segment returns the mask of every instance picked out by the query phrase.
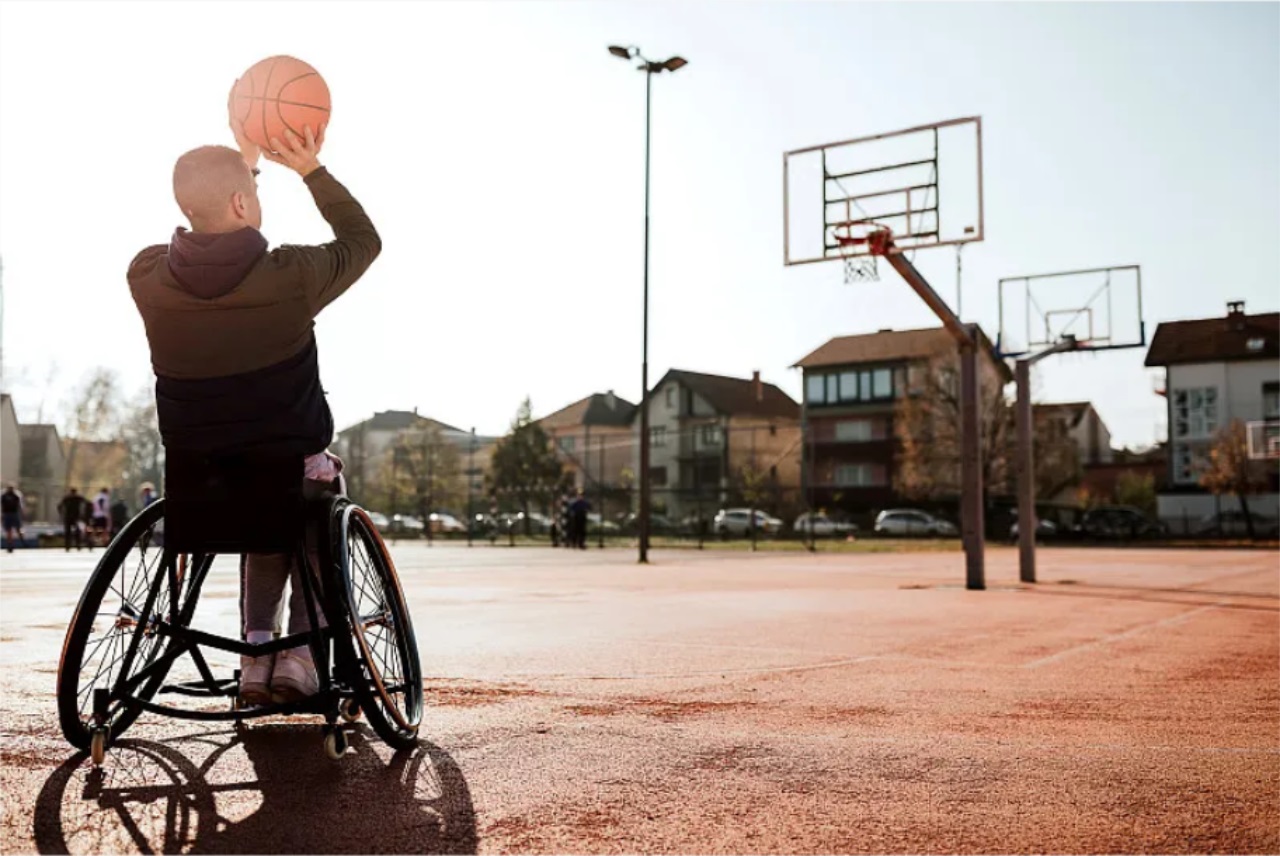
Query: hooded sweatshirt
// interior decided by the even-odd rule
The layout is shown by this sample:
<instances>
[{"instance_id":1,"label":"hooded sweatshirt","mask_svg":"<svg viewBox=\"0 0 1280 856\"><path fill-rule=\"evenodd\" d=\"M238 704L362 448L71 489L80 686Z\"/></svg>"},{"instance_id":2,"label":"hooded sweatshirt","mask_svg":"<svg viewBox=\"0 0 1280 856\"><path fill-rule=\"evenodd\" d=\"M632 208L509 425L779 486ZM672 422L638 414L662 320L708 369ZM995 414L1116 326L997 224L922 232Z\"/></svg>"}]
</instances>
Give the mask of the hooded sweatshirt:
<instances>
[{"instance_id":1,"label":"hooded sweatshirt","mask_svg":"<svg viewBox=\"0 0 1280 856\"><path fill-rule=\"evenodd\" d=\"M336 240L319 246L283 245L269 252L266 239L253 227L227 233L200 233L177 228L169 244L149 247L136 256L127 272L130 289L145 326L155 375L159 426L167 450L201 453L313 454L323 451L333 439L333 421L320 381L313 319L358 279L381 251L380 237L361 206L322 166L304 178L323 217L333 229Z\"/></svg>"}]
</instances>

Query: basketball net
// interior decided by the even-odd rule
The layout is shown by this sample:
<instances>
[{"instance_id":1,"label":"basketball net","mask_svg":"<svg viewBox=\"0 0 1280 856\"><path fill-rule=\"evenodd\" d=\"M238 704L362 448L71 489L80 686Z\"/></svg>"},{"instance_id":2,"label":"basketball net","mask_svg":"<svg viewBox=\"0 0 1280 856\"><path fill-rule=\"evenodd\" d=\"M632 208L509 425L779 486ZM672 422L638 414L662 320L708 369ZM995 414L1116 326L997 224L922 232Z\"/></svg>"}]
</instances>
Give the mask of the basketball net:
<instances>
[{"instance_id":1,"label":"basketball net","mask_svg":"<svg viewBox=\"0 0 1280 856\"><path fill-rule=\"evenodd\" d=\"M879 282L877 255L851 255L853 245L844 245L842 249L844 268L844 281L846 285L864 282Z\"/></svg>"}]
</instances>

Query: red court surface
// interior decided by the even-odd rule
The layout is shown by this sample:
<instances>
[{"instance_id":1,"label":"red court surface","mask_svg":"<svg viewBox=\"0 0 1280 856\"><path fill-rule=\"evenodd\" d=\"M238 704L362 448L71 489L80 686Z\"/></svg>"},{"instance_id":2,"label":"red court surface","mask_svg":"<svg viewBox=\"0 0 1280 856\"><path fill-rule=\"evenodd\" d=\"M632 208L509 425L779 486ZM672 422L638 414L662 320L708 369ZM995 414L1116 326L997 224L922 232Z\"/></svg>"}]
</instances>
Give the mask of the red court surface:
<instances>
[{"instance_id":1,"label":"red court surface","mask_svg":"<svg viewBox=\"0 0 1280 856\"><path fill-rule=\"evenodd\" d=\"M633 552L402 544L394 549L417 627L429 702L419 750L394 757L362 724L342 762L324 757L317 718L233 726L143 718L110 753L100 776L58 734L52 689L63 632L93 560L85 554L37 551L0 557L3 706L0 850L10 852L547 852L564 853L1279 852L1280 848L1280 556L1270 551L1043 550L1038 585L1018 585L1014 550L989 550L986 591L966 591L960 553L805 554L656 551L652 566L636 566ZM235 633L235 576L225 572L207 583L197 624L218 632Z\"/></svg>"}]
</instances>

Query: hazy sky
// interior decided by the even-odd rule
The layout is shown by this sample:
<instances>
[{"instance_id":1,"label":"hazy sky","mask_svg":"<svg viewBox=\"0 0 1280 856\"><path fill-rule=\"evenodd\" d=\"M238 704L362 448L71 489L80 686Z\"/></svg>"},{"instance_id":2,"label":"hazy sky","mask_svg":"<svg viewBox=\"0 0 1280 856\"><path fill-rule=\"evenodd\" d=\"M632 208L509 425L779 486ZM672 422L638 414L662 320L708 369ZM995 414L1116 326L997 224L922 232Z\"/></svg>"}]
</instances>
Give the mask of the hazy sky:
<instances>
[{"instance_id":1,"label":"hazy sky","mask_svg":"<svg viewBox=\"0 0 1280 856\"><path fill-rule=\"evenodd\" d=\"M540 415L607 388L635 401L640 391L644 77L605 51L608 43L638 44L652 57L685 56L689 66L654 80L650 380L672 367L748 377L754 368L799 398L799 373L788 367L832 336L936 324L930 312L884 264L879 284L845 287L839 264L782 266L781 155L785 150L965 115L983 116L987 240L964 250L964 316L995 330L997 279L1016 274L1105 265L1142 264L1149 335L1160 321L1221 314L1228 299L1245 299L1249 311L1275 311L1280 301L1280 6L1275 4L663 3L114 3L0 3L0 256L3 260L5 381L24 420L51 414L92 365L113 366L132 389L151 381L147 345L123 275L138 249L166 241L180 220L169 189L173 160L194 145L226 141L225 96L237 74L266 55L290 53L316 65L330 85L335 109L322 160L365 206L384 237L384 253L365 278L318 320L322 375L340 428L382 409L410 409L483 433L502 433L525 394ZM1164 407L1137 350L1045 360L1038 383L1042 400L1094 400L1118 444L1145 444L1163 436ZM330 235L297 176L263 164L264 233L272 244L323 241ZM955 253L940 249L917 254L915 263L948 300L955 294Z\"/></svg>"}]
</instances>

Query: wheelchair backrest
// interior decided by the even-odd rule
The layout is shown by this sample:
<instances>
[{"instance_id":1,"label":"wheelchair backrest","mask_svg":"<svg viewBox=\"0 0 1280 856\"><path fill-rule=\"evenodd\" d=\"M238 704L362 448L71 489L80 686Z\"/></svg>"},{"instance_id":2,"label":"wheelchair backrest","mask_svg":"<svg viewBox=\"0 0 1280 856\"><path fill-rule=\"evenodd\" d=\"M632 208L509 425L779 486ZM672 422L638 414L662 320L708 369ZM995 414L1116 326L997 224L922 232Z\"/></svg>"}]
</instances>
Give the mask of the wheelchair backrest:
<instances>
[{"instance_id":1,"label":"wheelchair backrest","mask_svg":"<svg viewBox=\"0 0 1280 856\"><path fill-rule=\"evenodd\" d=\"M294 551L303 535L305 523L305 507L302 494L304 473L303 456L214 455L166 450L165 471L165 547L182 553L285 553Z\"/></svg>"}]
</instances>

